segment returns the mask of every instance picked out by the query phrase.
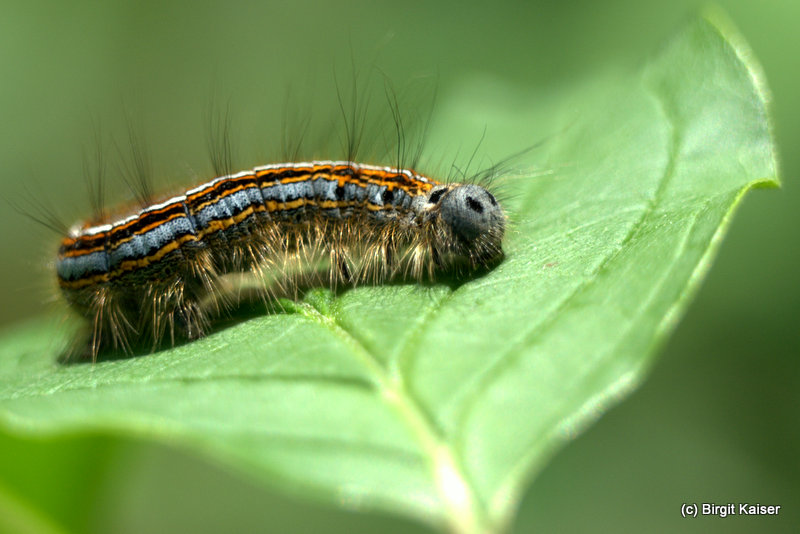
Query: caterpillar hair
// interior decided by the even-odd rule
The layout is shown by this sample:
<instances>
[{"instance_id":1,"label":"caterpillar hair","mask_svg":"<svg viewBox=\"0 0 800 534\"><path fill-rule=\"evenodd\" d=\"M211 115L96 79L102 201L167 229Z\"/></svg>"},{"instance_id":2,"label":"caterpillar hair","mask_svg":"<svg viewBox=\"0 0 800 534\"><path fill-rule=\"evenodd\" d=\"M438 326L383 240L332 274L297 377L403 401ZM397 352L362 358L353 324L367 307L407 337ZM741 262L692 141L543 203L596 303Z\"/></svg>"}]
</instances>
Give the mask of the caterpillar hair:
<instances>
[{"instance_id":1,"label":"caterpillar hair","mask_svg":"<svg viewBox=\"0 0 800 534\"><path fill-rule=\"evenodd\" d=\"M71 226L61 240L55 264L58 286L69 307L87 320L86 333L70 352L70 357L94 360L107 353L149 351L207 335L216 319L226 316L240 304L241 295L232 289L232 278L244 274L252 280L255 296L266 302L275 302L278 295L293 295L310 280L336 288L367 283L380 284L394 279L435 280L442 272L461 277L493 266L503 258L502 243L506 228L506 215L489 188L499 165L470 176L463 170L459 181L439 180L416 171L423 145L410 145L396 94L391 88L386 90L389 111L394 122L395 162L387 166L356 159L364 136L365 106L349 104L339 95L347 158L335 160L286 161L232 172L232 154L227 110L223 119L210 121L209 144L213 147L211 160L217 177L171 196L154 201L147 154L131 128L130 177L125 180L135 189L138 203L132 208L106 209L98 186L91 196L95 214L90 220ZM103 174L102 158L98 157L98 177Z\"/></svg>"}]
</instances>

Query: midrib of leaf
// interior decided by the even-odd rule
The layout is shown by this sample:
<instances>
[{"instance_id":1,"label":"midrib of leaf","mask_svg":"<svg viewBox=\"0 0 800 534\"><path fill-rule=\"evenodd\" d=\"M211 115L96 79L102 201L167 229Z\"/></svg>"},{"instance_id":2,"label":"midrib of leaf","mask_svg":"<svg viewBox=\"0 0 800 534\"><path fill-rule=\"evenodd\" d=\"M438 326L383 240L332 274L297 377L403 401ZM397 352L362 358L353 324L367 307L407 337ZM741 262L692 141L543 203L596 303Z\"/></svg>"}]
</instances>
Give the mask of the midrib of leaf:
<instances>
[{"instance_id":1,"label":"midrib of leaf","mask_svg":"<svg viewBox=\"0 0 800 534\"><path fill-rule=\"evenodd\" d=\"M336 320L335 315L306 302L291 305L297 312L327 329L344 342L372 378L380 399L393 409L411 432L423 454L428 460L438 493L444 505L446 520L451 531L461 534L471 534L495 532L487 523L487 516L483 510L454 449L440 434L418 400L413 397L405 386L402 376L398 373L390 373L368 349Z\"/></svg>"}]
</instances>

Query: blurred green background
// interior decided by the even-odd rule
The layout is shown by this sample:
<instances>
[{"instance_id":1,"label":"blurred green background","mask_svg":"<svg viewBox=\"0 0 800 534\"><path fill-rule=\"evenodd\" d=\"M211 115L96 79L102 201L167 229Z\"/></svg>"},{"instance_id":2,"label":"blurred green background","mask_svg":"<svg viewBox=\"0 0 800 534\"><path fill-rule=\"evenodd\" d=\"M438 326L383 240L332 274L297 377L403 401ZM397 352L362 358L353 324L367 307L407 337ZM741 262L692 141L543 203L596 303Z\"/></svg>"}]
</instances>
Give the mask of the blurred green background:
<instances>
[{"instance_id":1,"label":"blurred green background","mask_svg":"<svg viewBox=\"0 0 800 534\"><path fill-rule=\"evenodd\" d=\"M42 190L68 222L88 212L82 183L83 151L93 151L95 130L119 136L128 113L147 135L157 175L207 176L204 117L211 94L229 95L243 133L236 139L248 165L274 140L263 135L280 131L287 90L306 95L332 89L332 63L348 68L352 49L356 64L376 63L393 80L437 72L440 96L474 77L495 79L532 95L613 68L633 69L703 4L688 0L658 3L623 0L603 2L270 2L40 2L4 0L0 20L0 182L6 197ZM725 532L796 531L800 523L800 286L796 280L800 258L800 194L795 179L800 170L800 70L798 66L800 3L793 0L720 1L761 61L772 90L776 137L782 157L783 190L757 191L747 196L701 290L644 385L558 454L533 483L522 504L514 532L614 530L672 531L678 528ZM17 502L14 513L24 515L27 502L47 502L44 518L68 530L102 532L240 531L405 532L423 528L401 519L331 510L268 491L241 475L169 447L91 436L32 441L0 436L0 503ZM46 281L55 238L0 203L0 246L3 253L0 317L3 328L14 328L14 321L46 312L52 293ZM682 502L754 502L783 505L779 517L681 520Z\"/></svg>"}]
</instances>

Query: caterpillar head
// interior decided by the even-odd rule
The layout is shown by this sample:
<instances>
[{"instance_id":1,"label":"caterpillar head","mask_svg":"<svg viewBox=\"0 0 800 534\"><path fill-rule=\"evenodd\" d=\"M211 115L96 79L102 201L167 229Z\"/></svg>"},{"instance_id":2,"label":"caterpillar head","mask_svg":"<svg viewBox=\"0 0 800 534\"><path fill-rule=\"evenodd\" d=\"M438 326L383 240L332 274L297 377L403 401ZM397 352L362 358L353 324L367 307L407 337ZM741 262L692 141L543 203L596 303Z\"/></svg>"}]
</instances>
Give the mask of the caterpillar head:
<instances>
[{"instance_id":1,"label":"caterpillar head","mask_svg":"<svg viewBox=\"0 0 800 534\"><path fill-rule=\"evenodd\" d=\"M431 212L433 224L433 248L439 256L438 261L445 266L466 265L470 268L492 266L503 258L502 241L505 230L505 216L495 197L481 186L470 184L449 184L434 187L428 195L426 208Z\"/></svg>"}]
</instances>

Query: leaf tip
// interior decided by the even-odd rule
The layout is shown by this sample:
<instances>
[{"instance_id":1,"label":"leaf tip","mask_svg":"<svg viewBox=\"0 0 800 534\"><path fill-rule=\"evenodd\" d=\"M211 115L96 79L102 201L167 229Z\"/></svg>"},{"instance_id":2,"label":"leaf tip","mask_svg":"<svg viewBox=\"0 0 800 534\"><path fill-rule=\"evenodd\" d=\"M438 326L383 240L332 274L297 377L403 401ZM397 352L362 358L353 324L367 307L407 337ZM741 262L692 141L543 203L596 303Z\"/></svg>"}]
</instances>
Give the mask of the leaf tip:
<instances>
[{"instance_id":1,"label":"leaf tip","mask_svg":"<svg viewBox=\"0 0 800 534\"><path fill-rule=\"evenodd\" d=\"M780 160L776 147L774 129L774 122L771 111L772 105L772 97L764 70L752 49L744 37L725 10L716 4L709 4L702 9L700 13L701 20L720 36L731 49L747 71L759 100L763 103L769 131L771 158L774 171L773 176L759 180L751 184L751 188L776 188L781 186L780 173Z\"/></svg>"}]
</instances>

